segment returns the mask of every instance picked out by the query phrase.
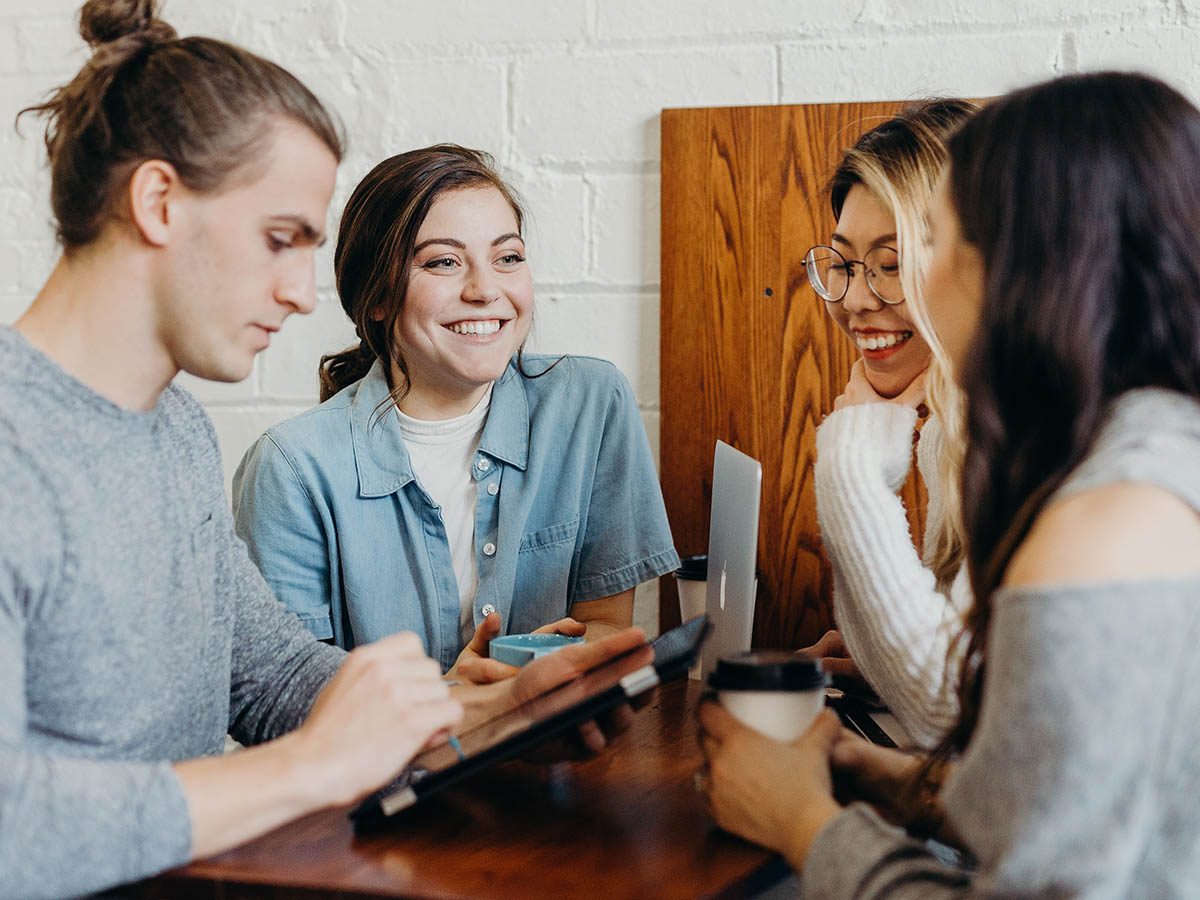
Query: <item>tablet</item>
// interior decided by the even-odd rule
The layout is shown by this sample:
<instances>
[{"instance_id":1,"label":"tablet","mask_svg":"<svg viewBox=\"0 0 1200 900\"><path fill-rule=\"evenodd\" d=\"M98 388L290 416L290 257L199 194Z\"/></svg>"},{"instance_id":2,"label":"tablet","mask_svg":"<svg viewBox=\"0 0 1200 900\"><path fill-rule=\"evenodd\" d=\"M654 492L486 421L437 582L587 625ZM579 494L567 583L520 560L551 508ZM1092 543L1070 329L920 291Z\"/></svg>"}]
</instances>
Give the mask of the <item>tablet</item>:
<instances>
[{"instance_id":1,"label":"tablet","mask_svg":"<svg viewBox=\"0 0 1200 900\"><path fill-rule=\"evenodd\" d=\"M370 796L349 814L356 831L369 830L416 803L496 763L511 758L572 727L584 723L665 682L683 678L712 627L703 614L662 635L651 644L654 654L653 663L641 664L635 661L644 647L636 648L496 717L479 724L457 736L457 745L448 743L419 754L396 780Z\"/></svg>"}]
</instances>

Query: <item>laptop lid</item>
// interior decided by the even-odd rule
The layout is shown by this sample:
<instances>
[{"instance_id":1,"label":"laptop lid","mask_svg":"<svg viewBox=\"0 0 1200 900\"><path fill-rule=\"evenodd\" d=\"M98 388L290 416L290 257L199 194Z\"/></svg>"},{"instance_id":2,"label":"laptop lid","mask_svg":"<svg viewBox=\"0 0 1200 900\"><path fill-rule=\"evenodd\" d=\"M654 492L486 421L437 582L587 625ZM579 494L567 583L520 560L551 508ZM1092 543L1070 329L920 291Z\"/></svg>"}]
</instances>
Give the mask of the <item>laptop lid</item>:
<instances>
[{"instance_id":1,"label":"laptop lid","mask_svg":"<svg viewBox=\"0 0 1200 900\"><path fill-rule=\"evenodd\" d=\"M761 492L762 469L759 461L717 440L714 456L706 596L706 613L714 627L713 635L702 655L702 676L707 677L721 656L747 651L751 648L755 599L756 564Z\"/></svg>"}]
</instances>

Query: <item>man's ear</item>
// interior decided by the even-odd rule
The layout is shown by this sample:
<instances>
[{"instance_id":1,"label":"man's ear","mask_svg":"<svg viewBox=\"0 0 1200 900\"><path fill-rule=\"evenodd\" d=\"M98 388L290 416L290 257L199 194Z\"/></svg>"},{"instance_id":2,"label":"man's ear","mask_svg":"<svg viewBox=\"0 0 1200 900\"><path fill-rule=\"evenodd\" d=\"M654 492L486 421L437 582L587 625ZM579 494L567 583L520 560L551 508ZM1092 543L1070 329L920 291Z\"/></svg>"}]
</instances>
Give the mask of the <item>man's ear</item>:
<instances>
[{"instance_id":1,"label":"man's ear","mask_svg":"<svg viewBox=\"0 0 1200 900\"><path fill-rule=\"evenodd\" d=\"M141 163L134 171L128 183L128 197L131 221L143 240L154 246L164 246L168 241L172 223L172 207L179 199L185 188L176 170L171 164L161 160L152 159Z\"/></svg>"}]
</instances>

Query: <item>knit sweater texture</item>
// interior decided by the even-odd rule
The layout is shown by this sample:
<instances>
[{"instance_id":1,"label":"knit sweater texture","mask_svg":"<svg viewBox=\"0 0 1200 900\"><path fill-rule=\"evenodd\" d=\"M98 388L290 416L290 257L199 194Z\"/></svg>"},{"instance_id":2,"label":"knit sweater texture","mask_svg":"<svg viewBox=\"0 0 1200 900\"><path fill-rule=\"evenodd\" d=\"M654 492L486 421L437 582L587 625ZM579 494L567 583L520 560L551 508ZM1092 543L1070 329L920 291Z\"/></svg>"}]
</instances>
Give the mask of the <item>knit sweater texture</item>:
<instances>
[{"instance_id":1,"label":"knit sweater texture","mask_svg":"<svg viewBox=\"0 0 1200 900\"><path fill-rule=\"evenodd\" d=\"M972 599L965 565L947 589L941 589L913 545L905 509L898 493L910 472L917 413L911 408L888 402L849 406L830 414L817 431L817 457L814 476L821 538L834 570L834 619L862 675L882 699L918 747L934 747L957 718L957 658L948 656L961 651L955 642ZM926 535L936 532L946 515L938 471L945 438L938 418L932 417L923 425L917 447L917 466L927 489Z\"/></svg>"},{"instance_id":2,"label":"knit sweater texture","mask_svg":"<svg viewBox=\"0 0 1200 900\"><path fill-rule=\"evenodd\" d=\"M297 726L342 660L342 652L319 643L275 600L232 530L215 433L199 404L181 388L170 386L148 413L123 410L78 382L9 328L0 328L0 898L30 899L87 895L186 862L193 836L186 801L171 762L222 752L227 731L246 745L268 740Z\"/></svg>"},{"instance_id":3,"label":"knit sweater texture","mask_svg":"<svg viewBox=\"0 0 1200 900\"><path fill-rule=\"evenodd\" d=\"M1195 898L1200 870L1200 694L1193 688L1200 677L1200 576L1001 589L994 598L980 719L967 748L944 787L941 801L949 824L979 865L972 871L948 866L865 806L853 804L825 826L812 844L802 879L802 897L908 898L1013 897L1052 898ZM1150 484L1170 492L1200 514L1200 400L1159 389L1138 389L1116 400L1088 455L1055 495L1061 497L1117 482Z\"/></svg>"}]
</instances>

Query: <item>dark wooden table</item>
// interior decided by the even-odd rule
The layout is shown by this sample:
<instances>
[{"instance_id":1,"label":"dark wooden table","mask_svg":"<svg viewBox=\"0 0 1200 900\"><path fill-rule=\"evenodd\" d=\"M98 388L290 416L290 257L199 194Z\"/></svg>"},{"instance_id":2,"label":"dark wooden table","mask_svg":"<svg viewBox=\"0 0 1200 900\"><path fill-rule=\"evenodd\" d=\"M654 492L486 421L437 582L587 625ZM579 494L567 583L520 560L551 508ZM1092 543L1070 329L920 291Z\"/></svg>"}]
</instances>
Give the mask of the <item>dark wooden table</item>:
<instances>
[{"instance_id":1,"label":"dark wooden table","mask_svg":"<svg viewBox=\"0 0 1200 900\"><path fill-rule=\"evenodd\" d=\"M541 767L519 762L499 766L401 815L391 829L368 837L354 837L345 809L330 810L304 818L231 852L187 866L139 886L139 896L164 900L401 897L426 898L646 898L745 897L776 882L789 871L780 858L716 829L691 781L700 760L693 712L701 691L698 682L690 681L662 687L653 703L638 712L632 727L601 756L585 763Z\"/></svg>"}]
</instances>

